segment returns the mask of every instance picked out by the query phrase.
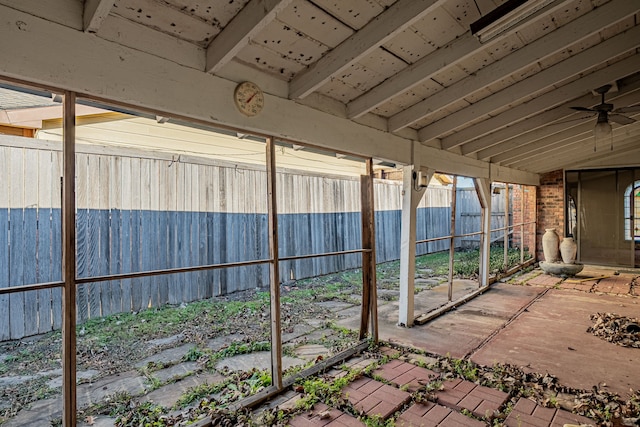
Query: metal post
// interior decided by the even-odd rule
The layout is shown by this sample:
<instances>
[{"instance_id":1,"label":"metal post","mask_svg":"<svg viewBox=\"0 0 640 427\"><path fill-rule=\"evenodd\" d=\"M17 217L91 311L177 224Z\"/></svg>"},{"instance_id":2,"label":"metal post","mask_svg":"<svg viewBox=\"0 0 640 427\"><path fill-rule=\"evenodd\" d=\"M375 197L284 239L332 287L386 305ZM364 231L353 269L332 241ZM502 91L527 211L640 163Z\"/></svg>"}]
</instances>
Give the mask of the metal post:
<instances>
[{"instance_id":1,"label":"metal post","mask_svg":"<svg viewBox=\"0 0 640 427\"><path fill-rule=\"evenodd\" d=\"M63 298L62 303L62 335L63 343L62 347L63 393L63 426L68 427L76 427L76 290L76 236L75 213L75 106L76 100L75 93L66 92L64 96L63 160L62 219L62 266L64 285L62 289Z\"/></svg>"},{"instance_id":2,"label":"metal post","mask_svg":"<svg viewBox=\"0 0 640 427\"><path fill-rule=\"evenodd\" d=\"M279 263L278 248L277 198L276 177L275 144L273 138L269 137L266 142L267 195L268 199L268 225L269 229L268 233L270 257L270 297L271 331L271 351L272 383L275 388L279 390L283 389L282 370L282 350L280 308Z\"/></svg>"},{"instance_id":3,"label":"metal post","mask_svg":"<svg viewBox=\"0 0 640 427\"><path fill-rule=\"evenodd\" d=\"M455 252L455 237L456 219L455 221L456 213L457 185L457 176L453 175L452 192L451 212L450 231L450 237L449 270L449 274L448 297L448 301L452 302L453 284L454 260Z\"/></svg>"},{"instance_id":4,"label":"metal post","mask_svg":"<svg viewBox=\"0 0 640 427\"><path fill-rule=\"evenodd\" d=\"M525 201L525 186L521 184L520 186L521 204L521 222L520 231L521 235L520 254L520 264L524 264L524 247L525 237L524 233L525 213L525 207L524 209Z\"/></svg>"},{"instance_id":5,"label":"metal post","mask_svg":"<svg viewBox=\"0 0 640 427\"><path fill-rule=\"evenodd\" d=\"M503 263L505 271L508 270L508 257L509 235L509 213L510 209L509 196L509 184L505 182L505 197L504 220L504 230L503 241L504 259Z\"/></svg>"}]
</instances>

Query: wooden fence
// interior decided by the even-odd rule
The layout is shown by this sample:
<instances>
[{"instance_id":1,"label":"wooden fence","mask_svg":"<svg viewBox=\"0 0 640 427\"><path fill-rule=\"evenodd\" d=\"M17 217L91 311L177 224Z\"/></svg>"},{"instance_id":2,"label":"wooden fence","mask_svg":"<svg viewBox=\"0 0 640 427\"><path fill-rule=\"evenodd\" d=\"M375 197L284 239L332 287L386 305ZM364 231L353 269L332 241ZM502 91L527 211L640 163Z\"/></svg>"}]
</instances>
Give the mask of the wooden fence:
<instances>
[{"instance_id":1,"label":"wooden fence","mask_svg":"<svg viewBox=\"0 0 640 427\"><path fill-rule=\"evenodd\" d=\"M268 258L265 171L257 167L226 164L203 158L184 158L178 163L168 154L121 149L114 155L99 147L79 145L77 151L77 269L79 277L86 277ZM61 247L60 182L62 159L59 143L4 136L0 141L0 288L61 280ZM357 178L323 176L283 170L278 173L279 247L281 257L355 249L361 247L360 186ZM77 291L78 322L111 314L198 300L218 295L268 286L268 269L266 265L253 266L102 282L79 285ZM0 340L15 339L60 328L61 322L61 289L35 291L0 295ZM377 262L385 262L399 258L402 186L398 181L375 181ZM451 189L442 187L428 189L418 209L418 239L449 235ZM359 254L281 262L281 280L300 279L358 267L362 261ZM418 245L418 254L448 249L448 241ZM458 200L458 210L463 213L473 206L474 193Z\"/></svg>"}]
</instances>

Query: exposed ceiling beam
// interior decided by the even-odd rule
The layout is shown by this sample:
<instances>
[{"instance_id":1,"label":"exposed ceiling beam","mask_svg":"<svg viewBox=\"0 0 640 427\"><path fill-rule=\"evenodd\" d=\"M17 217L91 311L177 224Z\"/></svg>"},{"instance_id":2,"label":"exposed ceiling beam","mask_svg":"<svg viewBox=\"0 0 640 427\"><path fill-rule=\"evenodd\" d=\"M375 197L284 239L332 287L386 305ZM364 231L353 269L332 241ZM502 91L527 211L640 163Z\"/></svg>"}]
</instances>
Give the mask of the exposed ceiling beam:
<instances>
[{"instance_id":1,"label":"exposed ceiling beam","mask_svg":"<svg viewBox=\"0 0 640 427\"><path fill-rule=\"evenodd\" d=\"M611 2L599 7L517 50L511 54L479 70L468 77L436 93L389 118L389 131L393 132L419 121L433 113L517 72L562 50L566 47L576 43L629 16L634 15L637 11L637 6L629 2L621 4Z\"/></svg>"},{"instance_id":2,"label":"exposed ceiling beam","mask_svg":"<svg viewBox=\"0 0 640 427\"><path fill-rule=\"evenodd\" d=\"M573 150L567 151L565 155L557 159L553 158L551 162L544 158L536 160L532 166L541 173L545 173L553 170L573 168L585 163L591 163L599 160L602 163L608 163L607 159L631 152L634 152L639 149L637 142L638 136L634 136L614 146L614 150L605 149L594 152L590 147L583 151L578 147ZM634 164L637 166L637 160ZM559 153L555 153L557 156Z\"/></svg>"},{"instance_id":3,"label":"exposed ceiling beam","mask_svg":"<svg viewBox=\"0 0 640 427\"><path fill-rule=\"evenodd\" d=\"M593 138L592 134L572 139L570 143L560 144L552 148L547 148L541 151L534 156L532 155L522 160L513 163L512 167L524 167L543 172L564 168L566 165L584 161L591 158L606 157L615 154L631 145L637 147L638 136L640 136L640 131L636 128L631 128L622 135L618 135L618 139L614 140L613 151L608 147L599 147L594 152Z\"/></svg>"},{"instance_id":4,"label":"exposed ceiling beam","mask_svg":"<svg viewBox=\"0 0 640 427\"><path fill-rule=\"evenodd\" d=\"M475 103L449 115L442 119L419 130L419 141L426 141L440 136L463 126L471 120L485 116L496 110L515 103L519 100L532 95L555 84L589 69L596 64L607 61L640 45L640 25L619 34L537 73ZM461 145L443 141L442 148L448 150Z\"/></svg>"},{"instance_id":5,"label":"exposed ceiling beam","mask_svg":"<svg viewBox=\"0 0 640 427\"><path fill-rule=\"evenodd\" d=\"M213 40L207 48L206 57L206 71L210 73L215 73L225 65L243 48L248 44L250 39L261 31L276 18L277 14L289 5L293 0L251 0L227 25Z\"/></svg>"},{"instance_id":6,"label":"exposed ceiling beam","mask_svg":"<svg viewBox=\"0 0 640 427\"><path fill-rule=\"evenodd\" d=\"M502 113L466 128L442 139L441 144L455 147L513 124L527 119L541 112L566 102L567 99L574 99L577 93L584 93L615 80L621 79L636 72L640 69L640 55L636 54L615 63L608 67L589 74L582 78L560 87L556 90L552 91L509 109Z\"/></svg>"},{"instance_id":7,"label":"exposed ceiling beam","mask_svg":"<svg viewBox=\"0 0 640 427\"><path fill-rule=\"evenodd\" d=\"M595 118L593 120L565 130L556 134L547 137L528 145L508 152L502 153L491 158L491 162L507 165L513 164L519 161L529 159L539 154L547 152L549 150L568 146L579 141L593 140L593 133Z\"/></svg>"},{"instance_id":8,"label":"exposed ceiling beam","mask_svg":"<svg viewBox=\"0 0 640 427\"><path fill-rule=\"evenodd\" d=\"M549 124L568 117L576 113L569 108L575 105L587 105L593 102L593 96L589 94L565 103L556 107L514 124L483 136L473 140L461 146L462 154L466 155L477 153L477 158L488 158L503 151L520 146L524 144L522 137L525 133L537 129L546 129L550 132L555 131L552 129L548 129Z\"/></svg>"},{"instance_id":9,"label":"exposed ceiling beam","mask_svg":"<svg viewBox=\"0 0 640 427\"><path fill-rule=\"evenodd\" d=\"M99 28L114 6L115 0L84 0L83 19L83 30L89 33L93 33L97 32Z\"/></svg>"},{"instance_id":10,"label":"exposed ceiling beam","mask_svg":"<svg viewBox=\"0 0 640 427\"><path fill-rule=\"evenodd\" d=\"M468 31L462 36L424 57L383 82L369 91L350 102L347 106L347 113L350 118L359 117L377 107L395 96L408 90L429 79L444 68L457 64L481 50L488 50L492 45L500 43L500 38L495 39L490 42L482 44ZM531 23L543 18L564 5L568 0L559 0L553 5L531 19ZM507 36L517 31L516 26L506 32L503 36ZM390 126L389 131L396 131L400 128L393 129Z\"/></svg>"},{"instance_id":11,"label":"exposed ceiling beam","mask_svg":"<svg viewBox=\"0 0 640 427\"><path fill-rule=\"evenodd\" d=\"M521 153L517 150L525 150L528 145L548 136L559 137L561 133L590 121L592 129L597 117L593 115L592 121L587 119L584 112L577 112L570 110L570 106L581 106L594 105L594 98L591 94L567 103L512 126L499 130L497 134L503 133L502 131L508 130L515 134L512 138L483 150L478 151L477 158L482 159L491 159L496 162L504 161L509 157L502 156L507 153ZM617 106L631 105L640 102L640 80L631 86L626 86L618 92L616 97L606 100L613 103ZM486 137L493 137L492 133ZM481 140L487 138L482 136Z\"/></svg>"},{"instance_id":12,"label":"exposed ceiling beam","mask_svg":"<svg viewBox=\"0 0 640 427\"><path fill-rule=\"evenodd\" d=\"M289 95L290 99L304 98L328 81L333 76L379 47L433 10L442 5L447 0L399 0L385 11L370 21L363 27L304 71L296 75L290 83Z\"/></svg>"},{"instance_id":13,"label":"exposed ceiling beam","mask_svg":"<svg viewBox=\"0 0 640 427\"><path fill-rule=\"evenodd\" d=\"M611 168L613 167L618 168L627 166L632 167L637 167L638 163L638 158L640 158L640 146L637 144L628 144L625 149L616 150L614 154L606 157L597 157L574 163L567 164L565 169L580 168Z\"/></svg>"},{"instance_id":14,"label":"exposed ceiling beam","mask_svg":"<svg viewBox=\"0 0 640 427\"><path fill-rule=\"evenodd\" d=\"M457 63L483 48L478 39L468 32L459 38L429 54L392 76L362 95L347 104L347 113L349 118L357 118L381 105L395 96L414 87L427 80L444 68Z\"/></svg>"}]
</instances>

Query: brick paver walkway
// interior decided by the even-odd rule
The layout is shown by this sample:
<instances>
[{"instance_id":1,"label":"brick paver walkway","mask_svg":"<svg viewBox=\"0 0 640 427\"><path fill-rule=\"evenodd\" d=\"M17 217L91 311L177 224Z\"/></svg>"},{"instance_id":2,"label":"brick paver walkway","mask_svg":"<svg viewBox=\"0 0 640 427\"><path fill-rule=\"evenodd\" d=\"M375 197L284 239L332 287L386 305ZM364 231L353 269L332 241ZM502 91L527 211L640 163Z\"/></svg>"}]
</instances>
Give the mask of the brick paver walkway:
<instances>
[{"instance_id":1,"label":"brick paver walkway","mask_svg":"<svg viewBox=\"0 0 640 427\"><path fill-rule=\"evenodd\" d=\"M444 382L444 390L437 392L437 400L439 404L455 409L459 411L466 410L470 411L476 417L489 419L508 399L508 394L498 390L478 385L468 381L464 381L460 379Z\"/></svg>"},{"instance_id":2,"label":"brick paver walkway","mask_svg":"<svg viewBox=\"0 0 640 427\"><path fill-rule=\"evenodd\" d=\"M503 410L509 396L504 392L459 379L445 381L441 389L433 392L437 402L423 401L410 404L412 394L440 377L437 373L401 360L392 360L373 371L373 376L388 382L392 385L367 377L362 377L352 382L342 389L342 396L348 400L357 413L370 417L377 416L384 420L396 415L395 427L471 427L490 426L495 413ZM543 407L528 399L520 398L505 421L504 426L511 427L562 427L566 424L585 425L595 425L590 419L559 409ZM294 427L307 427L328 426L333 427L366 425L360 419L339 410L320 403L311 410L292 419L289 424Z\"/></svg>"},{"instance_id":3,"label":"brick paver walkway","mask_svg":"<svg viewBox=\"0 0 640 427\"><path fill-rule=\"evenodd\" d=\"M577 425L594 425L593 421L585 417L562 410L553 408L545 408L528 399L520 398L507 418L504 425L507 427L562 427L566 424Z\"/></svg>"},{"instance_id":4,"label":"brick paver walkway","mask_svg":"<svg viewBox=\"0 0 640 427\"><path fill-rule=\"evenodd\" d=\"M416 391L433 380L438 378L439 374L424 368L416 366L411 363L404 362L399 360L394 360L378 368L374 373L389 382L400 388L405 389L412 393Z\"/></svg>"},{"instance_id":5,"label":"brick paver walkway","mask_svg":"<svg viewBox=\"0 0 640 427\"><path fill-rule=\"evenodd\" d=\"M290 426L295 427L318 427L322 426L333 427L341 427L345 426L349 427L354 426L360 427L365 425L364 423L355 418L336 409L333 409L322 403L317 403L313 410L301 415L294 417L289 423Z\"/></svg>"},{"instance_id":6,"label":"brick paver walkway","mask_svg":"<svg viewBox=\"0 0 640 427\"><path fill-rule=\"evenodd\" d=\"M350 383L342 390L343 396L349 400L355 409L369 415L379 415L381 418L386 419L397 411L401 409L403 405L409 402L411 398L410 394L397 388L372 379L362 377Z\"/></svg>"},{"instance_id":7,"label":"brick paver walkway","mask_svg":"<svg viewBox=\"0 0 640 427\"><path fill-rule=\"evenodd\" d=\"M415 403L406 411L399 416L395 423L396 427L425 427L429 426L456 427L478 427L487 425L484 422L470 418L449 408L431 402Z\"/></svg>"}]
</instances>

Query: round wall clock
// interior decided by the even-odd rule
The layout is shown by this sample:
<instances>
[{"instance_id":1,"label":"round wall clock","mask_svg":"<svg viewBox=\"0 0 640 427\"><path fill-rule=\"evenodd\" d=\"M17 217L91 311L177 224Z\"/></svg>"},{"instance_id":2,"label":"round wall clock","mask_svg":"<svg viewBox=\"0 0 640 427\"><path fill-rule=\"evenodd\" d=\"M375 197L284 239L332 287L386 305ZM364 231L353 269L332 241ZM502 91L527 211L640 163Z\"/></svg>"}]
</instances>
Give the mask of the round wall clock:
<instances>
[{"instance_id":1,"label":"round wall clock","mask_svg":"<svg viewBox=\"0 0 640 427\"><path fill-rule=\"evenodd\" d=\"M237 86L234 92L234 102L239 111L247 116L251 117L256 115L261 112L264 106L264 95L261 89L253 82L246 81L237 85Z\"/></svg>"}]
</instances>

